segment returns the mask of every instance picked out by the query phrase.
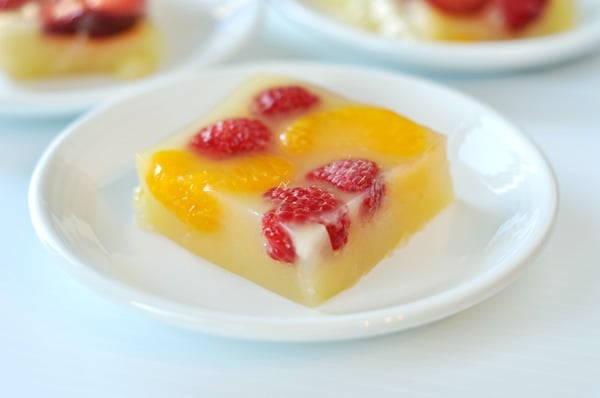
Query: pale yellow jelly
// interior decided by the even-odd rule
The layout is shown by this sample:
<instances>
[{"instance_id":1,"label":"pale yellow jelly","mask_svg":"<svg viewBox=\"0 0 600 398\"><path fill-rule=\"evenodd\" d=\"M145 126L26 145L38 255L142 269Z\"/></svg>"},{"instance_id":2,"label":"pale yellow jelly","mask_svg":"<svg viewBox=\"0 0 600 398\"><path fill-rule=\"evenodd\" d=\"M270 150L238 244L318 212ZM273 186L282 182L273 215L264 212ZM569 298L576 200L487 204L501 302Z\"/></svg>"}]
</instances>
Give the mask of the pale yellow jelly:
<instances>
[{"instance_id":1,"label":"pale yellow jelly","mask_svg":"<svg viewBox=\"0 0 600 398\"><path fill-rule=\"evenodd\" d=\"M446 138L391 111L350 101L313 85L282 77L260 76L249 80L207 114L162 142L137 154L137 167L140 185L134 200L140 225L166 236L192 252L207 260L280 295L309 306L315 306L353 285L382 259L403 243L454 199L446 154ZM298 256L292 264L275 260L267 254L261 226L263 215L273 207L262 195L270 188L318 185L331 190L325 183L305 180L307 172L334 160L360 157L376 162L380 167L386 187L381 206L370 219L361 218L360 207L364 194L335 193L348 207L351 221L347 244L337 251L333 251L325 226L317 224L287 226ZM222 159L208 158L189 149L188 142L200 129L225 118L243 117L256 118L250 111L250 103L256 94L270 87L300 85L319 97L320 103L301 114L275 120L260 118L273 132L273 145L266 151Z\"/></svg>"},{"instance_id":2,"label":"pale yellow jelly","mask_svg":"<svg viewBox=\"0 0 600 398\"><path fill-rule=\"evenodd\" d=\"M548 35L567 30L574 25L576 18L575 0L548 0L548 4L541 15L522 29L509 29L500 16L497 2L492 2L480 11L463 15L451 14L441 11L424 0L304 0L309 4L340 21L388 38L420 38L445 41L467 41L507 40Z\"/></svg>"},{"instance_id":3,"label":"pale yellow jelly","mask_svg":"<svg viewBox=\"0 0 600 398\"><path fill-rule=\"evenodd\" d=\"M53 77L88 74L112 75L118 78L131 79L142 77L154 72L159 67L162 51L161 37L156 27L147 20L140 21L130 30L103 38L90 38L85 35L54 35L44 33L38 20L35 4L27 4L23 10L0 13L0 69L13 79L26 80Z\"/></svg>"}]
</instances>

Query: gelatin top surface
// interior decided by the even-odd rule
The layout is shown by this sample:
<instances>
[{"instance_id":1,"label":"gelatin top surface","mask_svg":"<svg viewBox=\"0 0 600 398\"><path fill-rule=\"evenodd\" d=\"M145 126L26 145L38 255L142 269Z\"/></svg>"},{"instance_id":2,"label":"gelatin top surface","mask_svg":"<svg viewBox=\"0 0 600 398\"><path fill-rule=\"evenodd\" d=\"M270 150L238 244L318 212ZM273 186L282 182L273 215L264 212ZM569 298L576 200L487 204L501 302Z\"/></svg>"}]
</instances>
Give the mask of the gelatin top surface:
<instances>
[{"instance_id":1,"label":"gelatin top surface","mask_svg":"<svg viewBox=\"0 0 600 398\"><path fill-rule=\"evenodd\" d=\"M209 115L161 144L142 153L137 160L143 164L145 185L151 194L183 222L193 228L209 233L221 228L222 210L219 197L229 197L246 204L263 218L263 232L269 248L269 242L281 247L292 244L286 232L291 226L314 223L325 226L329 233L333 250L339 250L344 246L349 224L347 201L360 202L359 212L366 220L378 209L386 191L383 175L423 154L432 144L429 140L431 133L428 129L387 109L348 101L320 88L278 77L260 77L241 87L227 103L214 109ZM271 257L287 262L294 262L295 254L276 255L271 250ZM331 206L319 207L328 200L331 194Z\"/></svg>"}]
</instances>

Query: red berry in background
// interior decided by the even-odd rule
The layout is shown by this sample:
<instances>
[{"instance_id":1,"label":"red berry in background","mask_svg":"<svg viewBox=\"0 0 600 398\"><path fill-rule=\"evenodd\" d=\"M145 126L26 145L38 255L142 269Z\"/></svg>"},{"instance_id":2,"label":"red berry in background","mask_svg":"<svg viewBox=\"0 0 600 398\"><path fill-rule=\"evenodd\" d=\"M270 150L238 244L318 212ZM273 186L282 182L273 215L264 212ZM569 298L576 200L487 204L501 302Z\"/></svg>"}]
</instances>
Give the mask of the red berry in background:
<instances>
[{"instance_id":1,"label":"red berry in background","mask_svg":"<svg viewBox=\"0 0 600 398\"><path fill-rule=\"evenodd\" d=\"M457 16L474 14L480 11L484 8L489 4L491 0L426 0L429 4L437 9L442 12L453 15Z\"/></svg>"},{"instance_id":2,"label":"red berry in background","mask_svg":"<svg viewBox=\"0 0 600 398\"><path fill-rule=\"evenodd\" d=\"M85 2L90 10L98 12L104 12L111 15L130 16L139 16L144 14L146 9L147 4L147 0L86 0Z\"/></svg>"},{"instance_id":3,"label":"red berry in background","mask_svg":"<svg viewBox=\"0 0 600 398\"><path fill-rule=\"evenodd\" d=\"M88 10L84 1L82 0L65 1L61 0L40 0L40 10L41 18L45 30L50 33L63 34L74 34L78 32L80 22Z\"/></svg>"},{"instance_id":4,"label":"red berry in background","mask_svg":"<svg viewBox=\"0 0 600 398\"><path fill-rule=\"evenodd\" d=\"M189 143L190 148L199 153L216 158L221 158L244 153L255 152L261 151L267 147L271 139L271 132L268 127L258 120L243 118L224 119L202 129L193 137Z\"/></svg>"},{"instance_id":5,"label":"red berry in background","mask_svg":"<svg viewBox=\"0 0 600 398\"><path fill-rule=\"evenodd\" d=\"M93 37L102 37L117 34L132 28L143 14L145 7L145 1L139 0L40 0L41 17L45 31L49 33L66 35L83 34Z\"/></svg>"},{"instance_id":6,"label":"red berry in background","mask_svg":"<svg viewBox=\"0 0 600 398\"><path fill-rule=\"evenodd\" d=\"M6 10L10 10L15 9L21 6L27 2L29 0L0 0L0 11Z\"/></svg>"},{"instance_id":7,"label":"red berry in background","mask_svg":"<svg viewBox=\"0 0 600 398\"><path fill-rule=\"evenodd\" d=\"M542 15L548 4L548 0L499 0L500 9L506 25L510 30L517 31L524 28L531 23L538 19Z\"/></svg>"},{"instance_id":8,"label":"red berry in background","mask_svg":"<svg viewBox=\"0 0 600 398\"><path fill-rule=\"evenodd\" d=\"M315 170L310 171L307 175L308 180L315 180L327 182L333 185L339 189L346 192L360 192L364 191L370 187L379 173L379 168L377 164L369 160L361 159L345 159L332 162Z\"/></svg>"},{"instance_id":9,"label":"red berry in background","mask_svg":"<svg viewBox=\"0 0 600 398\"><path fill-rule=\"evenodd\" d=\"M282 86L270 88L261 92L253 98L253 102L251 106L251 110L254 114L271 117L280 116L284 116L306 110L319 102L319 98L307 90L299 86Z\"/></svg>"},{"instance_id":10,"label":"red berry in background","mask_svg":"<svg viewBox=\"0 0 600 398\"><path fill-rule=\"evenodd\" d=\"M331 193L316 187L304 187L282 188L278 187L265 192L264 197L277 206L264 215L262 222L263 234L266 240L266 248L270 256L276 260L291 263L296 259L295 249L285 226L315 223L325 226L329 236L331 246L333 250L339 250L347 243L350 220L347 207Z\"/></svg>"}]
</instances>

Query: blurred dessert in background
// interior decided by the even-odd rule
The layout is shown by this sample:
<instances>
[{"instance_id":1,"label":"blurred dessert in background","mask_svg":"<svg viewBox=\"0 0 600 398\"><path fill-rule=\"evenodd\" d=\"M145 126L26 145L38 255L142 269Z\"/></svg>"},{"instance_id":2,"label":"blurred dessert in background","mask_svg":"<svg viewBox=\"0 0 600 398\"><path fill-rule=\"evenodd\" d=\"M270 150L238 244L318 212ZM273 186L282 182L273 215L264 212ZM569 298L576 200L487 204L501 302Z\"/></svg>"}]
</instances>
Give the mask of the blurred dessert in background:
<instances>
[{"instance_id":1,"label":"blurred dessert in background","mask_svg":"<svg viewBox=\"0 0 600 398\"><path fill-rule=\"evenodd\" d=\"M549 35L569 29L575 23L575 0L306 0L306 3L343 22L388 38L423 38L433 40L456 41L476 41L505 40Z\"/></svg>"},{"instance_id":2,"label":"blurred dessert in background","mask_svg":"<svg viewBox=\"0 0 600 398\"><path fill-rule=\"evenodd\" d=\"M86 74L109 74L120 78L131 79L148 75L156 70L160 62L161 44L160 36L156 28L146 17L147 0L0 0L0 68L9 76L15 79L27 79Z\"/></svg>"}]
</instances>

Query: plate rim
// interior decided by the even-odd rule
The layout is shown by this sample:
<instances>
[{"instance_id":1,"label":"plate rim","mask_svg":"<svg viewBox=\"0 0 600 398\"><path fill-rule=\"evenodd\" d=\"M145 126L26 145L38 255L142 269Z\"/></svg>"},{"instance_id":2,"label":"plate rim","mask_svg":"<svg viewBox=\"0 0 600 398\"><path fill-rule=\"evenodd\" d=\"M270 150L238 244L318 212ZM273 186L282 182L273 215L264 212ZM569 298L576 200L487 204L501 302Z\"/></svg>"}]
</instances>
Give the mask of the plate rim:
<instances>
[{"instance_id":1,"label":"plate rim","mask_svg":"<svg viewBox=\"0 0 600 398\"><path fill-rule=\"evenodd\" d=\"M61 258L60 267L89 289L112 301L118 302L152 317L190 329L221 336L250 340L297 342L306 341L326 341L356 339L406 330L447 317L479 303L494 295L511 283L542 249L553 228L558 207L559 193L555 175L543 152L518 128L506 118L481 101L446 86L414 76L367 67L343 65L319 62L255 62L205 70L200 73L179 74L152 87L146 87L103 104L68 125L47 147L38 161L31 177L28 194L30 216L36 234L48 251ZM342 70L352 73L375 73L442 91L452 95L486 112L509 127L511 136L527 147L528 156L532 156L541 167L550 193L546 214L542 219L538 233L526 248L521 248L511 261L502 266L485 272L442 291L408 303L371 310L340 314L322 314L318 317L298 316L268 316L244 315L209 309L158 297L143 290L110 277L87 265L69 250L67 246L53 230L42 192L46 175L53 169L49 167L65 141L78 132L78 128L116 106L157 89L191 79L206 79L212 76L241 73L245 70L260 68L266 65L271 68L286 68ZM388 324L385 319L398 312L406 314L403 319ZM313 326L309 331L290 333L290 326ZM425 311L438 314L419 318L412 314ZM230 325L224 328L214 324L219 322ZM331 328L324 331L323 327Z\"/></svg>"},{"instance_id":2,"label":"plate rim","mask_svg":"<svg viewBox=\"0 0 600 398\"><path fill-rule=\"evenodd\" d=\"M516 40L472 43L460 43L424 40L416 38L408 40L394 39L387 39L328 17L299 0L268 0L281 16L294 24L308 27L311 31L342 44L347 48L380 55L386 61L400 64L410 68L421 68L425 71L457 73L493 73L525 70L545 66L549 66L591 53L595 49L600 48L600 19L595 23L576 26L572 29L551 35ZM531 59L531 54L535 54L536 58ZM406 55L413 57L407 60ZM466 58L468 63L462 62Z\"/></svg>"},{"instance_id":3,"label":"plate rim","mask_svg":"<svg viewBox=\"0 0 600 398\"><path fill-rule=\"evenodd\" d=\"M173 67L168 70L158 72L143 78L134 80L122 86L107 90L102 90L87 96L85 90L68 93L53 91L30 94L16 91L12 96L0 97L0 117L19 119L24 117L37 119L69 117L81 115L91 108L122 94L140 88L151 86L176 74L185 73L191 68L201 68L210 67L220 64L234 56L249 42L256 36L264 18L265 6L263 0L243 0L250 13L247 28L237 41L230 46L227 51L214 58L204 62L199 62L194 58L188 60L184 63ZM54 104L48 108L48 104L57 101L61 101L60 105ZM167 4L172 6L172 0L160 0ZM11 100L17 100L17 104L10 104ZM93 87L97 89L101 87Z\"/></svg>"}]
</instances>

